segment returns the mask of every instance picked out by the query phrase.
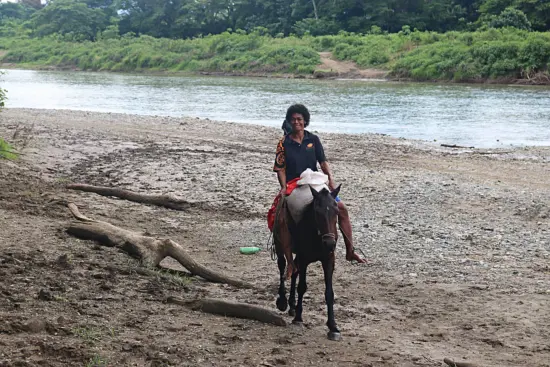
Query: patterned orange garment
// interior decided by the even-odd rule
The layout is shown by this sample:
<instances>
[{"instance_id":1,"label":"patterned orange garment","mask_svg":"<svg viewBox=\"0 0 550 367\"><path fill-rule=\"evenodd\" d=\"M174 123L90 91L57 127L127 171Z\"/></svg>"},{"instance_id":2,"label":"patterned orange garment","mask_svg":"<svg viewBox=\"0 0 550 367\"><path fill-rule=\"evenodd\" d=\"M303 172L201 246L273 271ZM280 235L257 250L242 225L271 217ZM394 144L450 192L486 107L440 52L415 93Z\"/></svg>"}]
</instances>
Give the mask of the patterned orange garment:
<instances>
[{"instance_id":1,"label":"patterned orange garment","mask_svg":"<svg viewBox=\"0 0 550 367\"><path fill-rule=\"evenodd\" d=\"M285 139L285 137L284 137L279 140L276 151L276 157L274 166L273 171L277 172L282 170L286 168L285 155L285 151L283 143L284 143Z\"/></svg>"}]
</instances>

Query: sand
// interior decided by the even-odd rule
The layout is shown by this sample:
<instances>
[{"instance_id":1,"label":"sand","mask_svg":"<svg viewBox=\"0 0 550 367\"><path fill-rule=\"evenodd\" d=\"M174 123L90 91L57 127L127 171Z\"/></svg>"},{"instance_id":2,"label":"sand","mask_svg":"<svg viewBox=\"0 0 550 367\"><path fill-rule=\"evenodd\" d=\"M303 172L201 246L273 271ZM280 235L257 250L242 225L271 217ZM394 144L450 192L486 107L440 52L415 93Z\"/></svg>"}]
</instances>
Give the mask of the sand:
<instances>
[{"instance_id":1,"label":"sand","mask_svg":"<svg viewBox=\"0 0 550 367\"><path fill-rule=\"evenodd\" d=\"M261 305L274 310L278 281L278 268L265 247L269 237L265 215L279 187L271 169L280 130L260 126L195 119L52 110L8 109L0 114L0 136L12 141L24 155L17 161L0 160L0 366L389 366L443 366L443 358L472 361L480 366L550 366L550 147L489 150L443 148L434 143L374 135L319 134L338 183L342 183L341 197L350 209L356 245L369 259L367 266L345 262L343 243L339 242L334 284L336 296L335 315L343 337L339 343L326 339L324 286L320 264L310 266L304 308L305 327L277 327L250 321L210 315L165 302L170 295L189 299L206 296ZM64 231L73 218L59 200L75 201L85 215L128 229L177 241L205 266L256 284L256 290L241 290L192 278L143 273L137 262L120 251L71 237ZM187 211L176 211L65 189L67 182L119 187L146 193L170 193L198 203ZM263 250L254 255L240 255L239 246L259 246ZM169 258L162 265L177 268Z\"/></svg>"}]
</instances>

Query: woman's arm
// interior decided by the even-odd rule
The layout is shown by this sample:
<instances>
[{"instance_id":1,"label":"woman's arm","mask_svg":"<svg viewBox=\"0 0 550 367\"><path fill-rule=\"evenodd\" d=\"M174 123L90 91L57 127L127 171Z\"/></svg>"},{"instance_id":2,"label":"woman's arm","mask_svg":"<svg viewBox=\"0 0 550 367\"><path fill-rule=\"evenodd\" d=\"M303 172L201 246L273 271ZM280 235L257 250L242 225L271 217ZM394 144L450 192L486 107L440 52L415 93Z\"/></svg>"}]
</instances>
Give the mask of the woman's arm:
<instances>
[{"instance_id":1,"label":"woman's arm","mask_svg":"<svg viewBox=\"0 0 550 367\"><path fill-rule=\"evenodd\" d=\"M331 170L328 163L325 155L323 146L318 136L315 136L315 148L316 158L319 163L321 169L323 173L327 175L329 180L328 184L330 191L335 190L336 186L334 182Z\"/></svg>"},{"instance_id":2,"label":"woman's arm","mask_svg":"<svg viewBox=\"0 0 550 367\"><path fill-rule=\"evenodd\" d=\"M282 170L277 171L277 176L279 183L281 187L281 191L286 190L286 172L284 169L280 169Z\"/></svg>"},{"instance_id":3,"label":"woman's arm","mask_svg":"<svg viewBox=\"0 0 550 367\"><path fill-rule=\"evenodd\" d=\"M326 160L320 163L321 170L323 171L323 173L327 175L329 180L328 184L329 188L331 191L335 189L336 187L331 170L327 161Z\"/></svg>"}]
</instances>

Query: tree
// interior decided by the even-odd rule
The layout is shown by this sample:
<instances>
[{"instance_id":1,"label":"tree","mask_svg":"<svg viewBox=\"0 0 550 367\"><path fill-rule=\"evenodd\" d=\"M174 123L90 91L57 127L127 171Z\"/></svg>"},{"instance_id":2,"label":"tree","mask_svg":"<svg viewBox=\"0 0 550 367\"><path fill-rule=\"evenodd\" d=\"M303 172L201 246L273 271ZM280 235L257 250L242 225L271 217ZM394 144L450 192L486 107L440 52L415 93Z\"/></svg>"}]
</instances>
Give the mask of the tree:
<instances>
[{"instance_id":1,"label":"tree","mask_svg":"<svg viewBox=\"0 0 550 367\"><path fill-rule=\"evenodd\" d=\"M10 19L15 20L28 20L30 17L36 10L33 8L20 3L0 3L0 22Z\"/></svg>"},{"instance_id":2,"label":"tree","mask_svg":"<svg viewBox=\"0 0 550 367\"><path fill-rule=\"evenodd\" d=\"M43 6L41 2L41 0L19 0L18 3L36 9L41 9Z\"/></svg>"},{"instance_id":3,"label":"tree","mask_svg":"<svg viewBox=\"0 0 550 367\"><path fill-rule=\"evenodd\" d=\"M550 0L485 0L479 5L480 20L483 22L488 23L497 16L500 17L504 12L508 8L519 10L524 14L534 30L545 31L550 29ZM511 9L504 16L518 16L516 15L512 15Z\"/></svg>"},{"instance_id":4,"label":"tree","mask_svg":"<svg viewBox=\"0 0 550 367\"><path fill-rule=\"evenodd\" d=\"M504 10L497 16L492 18L488 25L493 28L514 27L520 29L527 30L531 30L531 24L527 18L527 16L522 11L512 7L509 7Z\"/></svg>"},{"instance_id":5,"label":"tree","mask_svg":"<svg viewBox=\"0 0 550 367\"><path fill-rule=\"evenodd\" d=\"M108 16L100 8L89 8L84 1L72 0L55 0L50 3L39 11L33 14L32 21L34 31L37 36L44 36L56 33L64 35L72 34L75 39L80 40L94 40L98 32L104 30L109 24Z\"/></svg>"}]
</instances>

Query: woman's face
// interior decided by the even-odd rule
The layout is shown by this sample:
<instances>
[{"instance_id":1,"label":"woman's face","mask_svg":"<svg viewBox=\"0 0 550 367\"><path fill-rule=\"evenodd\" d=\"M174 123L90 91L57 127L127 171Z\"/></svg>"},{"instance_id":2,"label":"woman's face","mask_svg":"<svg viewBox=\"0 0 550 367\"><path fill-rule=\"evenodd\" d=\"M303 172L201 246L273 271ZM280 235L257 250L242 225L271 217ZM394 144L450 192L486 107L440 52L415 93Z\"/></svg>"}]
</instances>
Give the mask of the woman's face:
<instances>
[{"instance_id":1,"label":"woman's face","mask_svg":"<svg viewBox=\"0 0 550 367\"><path fill-rule=\"evenodd\" d=\"M305 128L305 121L303 115L299 113L296 113L292 114L290 122L291 122L292 128L294 133L300 132L304 130Z\"/></svg>"}]
</instances>

